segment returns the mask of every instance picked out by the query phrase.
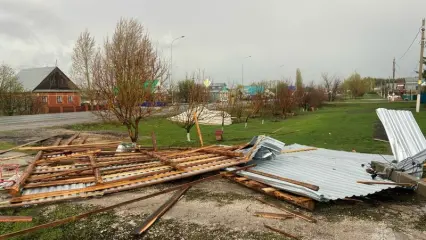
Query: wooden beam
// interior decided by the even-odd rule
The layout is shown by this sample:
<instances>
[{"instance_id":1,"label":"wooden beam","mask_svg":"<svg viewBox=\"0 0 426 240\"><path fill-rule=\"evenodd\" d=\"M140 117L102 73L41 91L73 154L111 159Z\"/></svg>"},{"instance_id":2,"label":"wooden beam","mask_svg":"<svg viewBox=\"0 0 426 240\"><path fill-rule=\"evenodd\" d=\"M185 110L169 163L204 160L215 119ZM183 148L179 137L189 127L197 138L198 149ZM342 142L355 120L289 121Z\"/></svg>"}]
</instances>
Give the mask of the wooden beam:
<instances>
[{"instance_id":1,"label":"wooden beam","mask_svg":"<svg viewBox=\"0 0 426 240\"><path fill-rule=\"evenodd\" d=\"M59 139L58 137L52 145L53 146L58 146L62 140L61 136Z\"/></svg>"},{"instance_id":2,"label":"wooden beam","mask_svg":"<svg viewBox=\"0 0 426 240\"><path fill-rule=\"evenodd\" d=\"M98 184L102 184L103 182L100 171L98 167L96 165L95 157L92 155L89 156L89 157L92 169L93 172L96 180L97 185Z\"/></svg>"},{"instance_id":3,"label":"wooden beam","mask_svg":"<svg viewBox=\"0 0 426 240\"><path fill-rule=\"evenodd\" d=\"M153 213L139 226L134 229L133 234L138 235L140 235L144 233L159 219L179 200L182 196L191 186L186 186L179 190L168 200Z\"/></svg>"},{"instance_id":4,"label":"wooden beam","mask_svg":"<svg viewBox=\"0 0 426 240\"><path fill-rule=\"evenodd\" d=\"M247 172L253 173L259 175L278 180L294 184L300 186L310 189L314 191L318 191L319 190L319 186L291 179L282 177L267 173L251 169L246 171Z\"/></svg>"},{"instance_id":5,"label":"wooden beam","mask_svg":"<svg viewBox=\"0 0 426 240\"><path fill-rule=\"evenodd\" d=\"M398 186L411 187L415 186L415 184L409 183L403 183L387 182L371 181L357 181L357 183L370 185L374 184L383 185L393 185Z\"/></svg>"},{"instance_id":6,"label":"wooden beam","mask_svg":"<svg viewBox=\"0 0 426 240\"><path fill-rule=\"evenodd\" d=\"M225 174L224 177L242 185L253 190L263 193L267 195L275 197L278 199L283 200L289 203L303 208L312 211L315 207L315 201L312 199L306 197L293 195L279 190L262 183L243 177L239 177L234 174Z\"/></svg>"},{"instance_id":7,"label":"wooden beam","mask_svg":"<svg viewBox=\"0 0 426 240\"><path fill-rule=\"evenodd\" d=\"M244 156L244 154L240 152L236 152L223 150L214 149L206 148L208 149L203 149L200 151L204 152L216 154L227 156L234 157L240 157Z\"/></svg>"},{"instance_id":8,"label":"wooden beam","mask_svg":"<svg viewBox=\"0 0 426 240\"><path fill-rule=\"evenodd\" d=\"M83 137L82 140L80 144L85 144L87 140L89 137L89 135L87 135Z\"/></svg>"},{"instance_id":9,"label":"wooden beam","mask_svg":"<svg viewBox=\"0 0 426 240\"><path fill-rule=\"evenodd\" d=\"M51 222L39 225L9 233L0 235L0 240L7 239L18 236L28 233L34 232L41 229L58 226L71 222L86 218L92 215L110 210L116 208L147 199L158 196L163 194L181 189L185 187L192 186L202 182L213 180L221 177L221 174L217 174L212 176L201 179L184 184L178 186L155 192L155 193L136 198L126 201L121 202L107 207L97 209L74 216L69 217L61 219ZM255 165L250 165L245 167L236 169L230 172L238 171L249 168Z\"/></svg>"},{"instance_id":10,"label":"wooden beam","mask_svg":"<svg viewBox=\"0 0 426 240\"><path fill-rule=\"evenodd\" d=\"M193 161L180 163L176 165L177 168L181 168L179 167L185 168L194 166L204 164L213 162L228 159L228 157L226 156L217 156L215 157L209 158Z\"/></svg>"},{"instance_id":11,"label":"wooden beam","mask_svg":"<svg viewBox=\"0 0 426 240\"><path fill-rule=\"evenodd\" d=\"M20 155L3 158L0 158L0 161L5 161L14 159L22 157L28 156L31 154L22 154L24 155Z\"/></svg>"},{"instance_id":12,"label":"wooden beam","mask_svg":"<svg viewBox=\"0 0 426 240\"><path fill-rule=\"evenodd\" d=\"M54 146L36 147L21 147L17 149L21 150L48 150L61 149L80 148L101 146L110 145L117 145L122 142L120 141L113 141L109 142L96 143L86 144L81 144L62 146Z\"/></svg>"},{"instance_id":13,"label":"wooden beam","mask_svg":"<svg viewBox=\"0 0 426 240\"><path fill-rule=\"evenodd\" d=\"M268 225L264 224L264 227L280 234L287 237L295 239L299 239L300 238L296 236L285 232L281 230L274 228Z\"/></svg>"},{"instance_id":14,"label":"wooden beam","mask_svg":"<svg viewBox=\"0 0 426 240\"><path fill-rule=\"evenodd\" d=\"M195 112L194 111L194 116L193 116L194 118L197 131L197 132L200 142L201 147L203 147L203 145L204 145L202 136L200 128L198 121L197 113Z\"/></svg>"},{"instance_id":15,"label":"wooden beam","mask_svg":"<svg viewBox=\"0 0 426 240\"><path fill-rule=\"evenodd\" d=\"M156 152L157 150L157 142L155 132L153 131L151 135L153 147L153 151Z\"/></svg>"},{"instance_id":16,"label":"wooden beam","mask_svg":"<svg viewBox=\"0 0 426 240\"><path fill-rule=\"evenodd\" d=\"M286 219L293 218L294 216L290 214L281 214L277 213L261 212L256 212L255 211L254 216L266 218L271 219L285 220Z\"/></svg>"},{"instance_id":17,"label":"wooden beam","mask_svg":"<svg viewBox=\"0 0 426 240\"><path fill-rule=\"evenodd\" d=\"M282 211L292 215L295 217L297 217L309 222L313 222L312 223L316 222L316 220L308 216L286 209L274 203L269 202L264 200L265 199L257 198L255 199L265 204L276 208Z\"/></svg>"},{"instance_id":18,"label":"wooden beam","mask_svg":"<svg viewBox=\"0 0 426 240\"><path fill-rule=\"evenodd\" d=\"M66 140L65 141L62 145L67 146L65 145L70 145L72 142L73 141L81 134L79 133L75 134L73 136Z\"/></svg>"},{"instance_id":19,"label":"wooden beam","mask_svg":"<svg viewBox=\"0 0 426 240\"><path fill-rule=\"evenodd\" d=\"M180 155L185 155L191 153L198 152L202 150L212 148L217 146L215 145L209 145L211 146L200 147L202 148L193 149L185 151L174 153L167 155L165 156L170 158L172 157Z\"/></svg>"},{"instance_id":20,"label":"wooden beam","mask_svg":"<svg viewBox=\"0 0 426 240\"><path fill-rule=\"evenodd\" d=\"M299 149L295 149L283 150L280 152L284 154L287 153L292 153L297 152L310 151L317 150L317 148L301 148Z\"/></svg>"},{"instance_id":21,"label":"wooden beam","mask_svg":"<svg viewBox=\"0 0 426 240\"><path fill-rule=\"evenodd\" d=\"M30 222L32 221L32 217L30 216L0 216L0 222Z\"/></svg>"},{"instance_id":22,"label":"wooden beam","mask_svg":"<svg viewBox=\"0 0 426 240\"><path fill-rule=\"evenodd\" d=\"M54 135L49 137L39 139L32 141L29 142L18 146L13 147L9 149L0 151L0 155L11 151L13 150L22 148L29 145L39 142L44 141L57 135Z\"/></svg>"},{"instance_id":23,"label":"wooden beam","mask_svg":"<svg viewBox=\"0 0 426 240\"><path fill-rule=\"evenodd\" d=\"M213 157L219 156L216 154L199 154L201 155L191 156L184 157L173 159L171 159L170 162L175 163L182 163L191 161L195 160L208 158Z\"/></svg>"}]
</instances>

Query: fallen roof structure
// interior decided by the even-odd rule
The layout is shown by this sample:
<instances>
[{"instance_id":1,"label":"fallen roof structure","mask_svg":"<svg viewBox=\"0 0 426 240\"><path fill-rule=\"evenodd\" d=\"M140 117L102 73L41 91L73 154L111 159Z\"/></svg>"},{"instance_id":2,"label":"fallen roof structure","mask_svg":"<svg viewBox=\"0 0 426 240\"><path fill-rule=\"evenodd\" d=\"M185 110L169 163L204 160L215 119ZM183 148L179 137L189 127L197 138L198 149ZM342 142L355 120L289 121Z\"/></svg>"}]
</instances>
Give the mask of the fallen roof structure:
<instances>
[{"instance_id":1,"label":"fallen roof structure","mask_svg":"<svg viewBox=\"0 0 426 240\"><path fill-rule=\"evenodd\" d=\"M356 183L359 181L371 181L372 179L370 174L366 172L366 169L372 161L385 162L392 161L393 157L374 154L368 154L352 152L348 152L309 147L297 144L283 147L283 153L269 160L259 159L249 162L257 165L248 171L239 171L237 174L264 184L299 195L308 197L318 201L325 201L341 199L357 196L363 196L381 191L385 189L397 187L390 185L368 185ZM319 190L314 190L299 182L307 184L318 186ZM278 177L287 178L293 180L293 182L285 181L278 179ZM381 179L377 177L378 180L393 183L388 180ZM266 174L273 175L269 177L265 176Z\"/></svg>"},{"instance_id":2,"label":"fallen roof structure","mask_svg":"<svg viewBox=\"0 0 426 240\"><path fill-rule=\"evenodd\" d=\"M94 196L147 186L178 179L184 178L241 164L250 161L241 153L233 152L238 146L234 147L214 146L192 150L187 150L172 149L155 152L150 148L138 148L126 153L118 153L112 150L117 149L117 143L95 144L84 144L68 145L73 141L66 141L66 145L60 145L57 140L55 146L33 147L40 150L33 161L26 169L15 185L8 188L12 198L5 202L0 207L10 207L52 202Z\"/></svg>"}]
</instances>

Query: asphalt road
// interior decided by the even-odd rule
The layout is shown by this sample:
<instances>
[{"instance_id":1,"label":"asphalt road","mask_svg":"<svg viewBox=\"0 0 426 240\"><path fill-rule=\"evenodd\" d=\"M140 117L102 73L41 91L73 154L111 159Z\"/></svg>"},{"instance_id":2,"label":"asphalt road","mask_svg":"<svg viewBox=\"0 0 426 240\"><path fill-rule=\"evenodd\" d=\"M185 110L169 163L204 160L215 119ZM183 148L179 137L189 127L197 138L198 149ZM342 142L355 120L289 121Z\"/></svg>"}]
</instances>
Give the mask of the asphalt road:
<instances>
[{"instance_id":1,"label":"asphalt road","mask_svg":"<svg viewBox=\"0 0 426 240\"><path fill-rule=\"evenodd\" d=\"M4 116L0 117L0 131L7 131L27 129L34 129L47 127L67 125L83 123L95 122L99 120L90 112L76 112L74 113L67 113L45 114L32 115L14 116Z\"/></svg>"}]
</instances>

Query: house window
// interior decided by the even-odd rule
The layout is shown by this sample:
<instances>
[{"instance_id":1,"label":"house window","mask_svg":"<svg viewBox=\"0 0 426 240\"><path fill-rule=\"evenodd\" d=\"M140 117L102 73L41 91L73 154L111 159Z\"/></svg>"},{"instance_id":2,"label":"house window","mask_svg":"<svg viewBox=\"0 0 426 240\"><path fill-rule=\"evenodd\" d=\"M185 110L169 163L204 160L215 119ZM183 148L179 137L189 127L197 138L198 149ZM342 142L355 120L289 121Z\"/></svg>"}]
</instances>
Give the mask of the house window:
<instances>
[{"instance_id":1,"label":"house window","mask_svg":"<svg viewBox=\"0 0 426 240\"><path fill-rule=\"evenodd\" d=\"M68 103L72 103L73 101L73 96L68 96Z\"/></svg>"},{"instance_id":2,"label":"house window","mask_svg":"<svg viewBox=\"0 0 426 240\"><path fill-rule=\"evenodd\" d=\"M62 103L62 96L57 96L57 103Z\"/></svg>"},{"instance_id":3,"label":"house window","mask_svg":"<svg viewBox=\"0 0 426 240\"><path fill-rule=\"evenodd\" d=\"M42 100L41 98L42 102L43 103L47 103L48 101L48 97L46 96L42 96Z\"/></svg>"}]
</instances>

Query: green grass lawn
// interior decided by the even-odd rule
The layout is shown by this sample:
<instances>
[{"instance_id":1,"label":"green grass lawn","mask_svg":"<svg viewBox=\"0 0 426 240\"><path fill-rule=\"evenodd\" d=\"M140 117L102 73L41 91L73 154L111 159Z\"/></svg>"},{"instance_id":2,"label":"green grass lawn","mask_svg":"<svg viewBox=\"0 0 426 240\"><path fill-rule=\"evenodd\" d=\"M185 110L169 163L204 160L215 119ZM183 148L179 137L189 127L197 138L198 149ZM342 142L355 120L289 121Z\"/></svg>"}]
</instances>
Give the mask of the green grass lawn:
<instances>
[{"instance_id":1,"label":"green grass lawn","mask_svg":"<svg viewBox=\"0 0 426 240\"><path fill-rule=\"evenodd\" d=\"M244 128L244 123L233 124L229 126L225 126L224 133L224 140L221 144L238 144L248 142L253 136L258 135L265 134L282 141L288 144L295 143L324 148L350 151L354 149L359 152L390 154L390 147L388 143L373 140L373 125L378 119L374 109L381 107L392 109L402 109L415 111L415 103L411 102L397 102L391 103L385 102L383 103L355 104L329 104L325 107L315 112L302 113L298 115L284 120L276 121L273 119L266 119L262 126L260 118L249 119L248 128ZM151 145L150 135L153 130L157 137L157 144L163 146L197 146L199 145L195 126L191 131L191 137L193 141L189 144L186 140L186 133L184 129L166 119L155 118L144 121L140 125L140 143L144 145ZM87 124L83 125L73 125L70 129L88 131L104 130L125 131L123 126L111 124ZM214 132L221 126L209 126L201 125L201 129L205 145L218 143L215 139ZM417 121L423 132L426 132L426 109L422 109L423 111L418 114L414 113ZM282 127L280 131L273 133L272 132Z\"/></svg>"}]
</instances>

